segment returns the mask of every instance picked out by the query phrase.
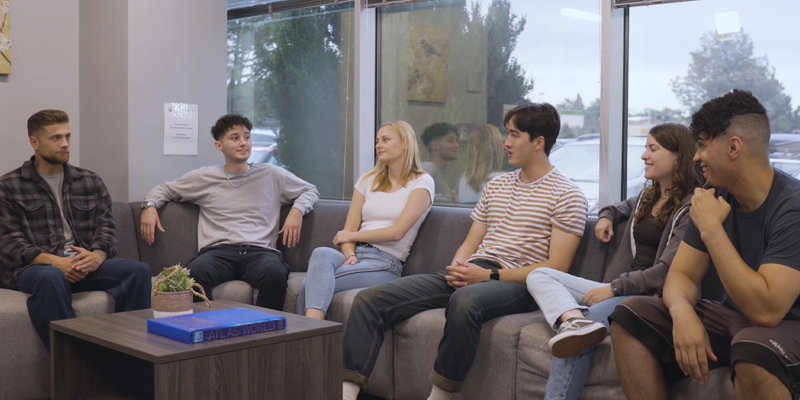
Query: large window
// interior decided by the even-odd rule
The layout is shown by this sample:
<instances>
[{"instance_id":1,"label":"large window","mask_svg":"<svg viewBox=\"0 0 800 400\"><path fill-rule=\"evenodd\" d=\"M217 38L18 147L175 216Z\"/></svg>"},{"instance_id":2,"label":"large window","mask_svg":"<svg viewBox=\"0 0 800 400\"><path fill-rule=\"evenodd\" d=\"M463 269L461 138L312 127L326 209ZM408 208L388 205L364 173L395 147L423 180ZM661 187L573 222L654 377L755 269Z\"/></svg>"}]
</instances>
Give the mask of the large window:
<instances>
[{"instance_id":1,"label":"large window","mask_svg":"<svg viewBox=\"0 0 800 400\"><path fill-rule=\"evenodd\" d=\"M352 85L353 79L353 19L352 2L279 12L228 20L228 111L245 115L254 123L251 161L275 163L286 168L300 177L316 185L324 198L348 198L352 195L353 125Z\"/></svg>"},{"instance_id":2,"label":"large window","mask_svg":"<svg viewBox=\"0 0 800 400\"><path fill-rule=\"evenodd\" d=\"M599 188L621 180L630 197L645 185L640 157L648 130L661 122L689 122L690 114L702 103L736 87L751 90L768 108L772 131L770 154L773 166L800 176L800 61L791 35L786 33L800 7L790 0L749 1L741 0L674 1L629 9L627 37L617 18L602 22L612 33L601 41L601 10L620 16L610 0L451 0L362 2L363 7L379 6L354 15L354 2L330 1L328 5L292 10L286 9L325 1L229 0L231 8L261 5L274 13L230 19L228 34L229 57L228 110L249 116L255 123L253 160L277 163L317 185L325 198L350 198L353 181L375 155L368 142L378 124L398 119L409 121L419 137L425 166L437 177L437 203L469 205L475 202L485 179L509 169L501 143L503 139L502 115L512 106L527 101L555 104L562 117L561 135L551 154L551 162L575 181L587 195L592 212L598 209ZM627 91L617 96L615 77L608 78L609 113L622 112L619 104L627 104L627 121L620 115L600 115L601 46L607 46L605 54L614 54L609 68L615 75L627 71ZM601 136L615 143L627 130L626 142L601 147ZM601 129L600 121L611 121L625 128ZM355 43L360 43L359 68L354 68ZM617 168L619 152L626 153L624 170ZM617 51L627 39L627 53ZM601 165L602 156L611 157L607 165ZM621 193L612 193L609 201L616 201ZM361 114L354 124L353 110ZM355 81L362 86L354 93Z\"/></svg>"},{"instance_id":3,"label":"large window","mask_svg":"<svg viewBox=\"0 0 800 400\"><path fill-rule=\"evenodd\" d=\"M504 112L523 101L549 102L558 108L563 122L559 145L580 138L589 139L597 136L598 129L600 86L600 1L490 0L452 1L440 0L382 7L379 11L378 96L380 121L407 120L419 135L425 167L434 175L437 187L437 203L473 205L484 181L502 170L509 170L504 151L494 152L505 133L502 123ZM573 177L590 199L597 203L598 158L579 158L584 149L567 144L554 150L552 156L557 168L577 174ZM582 144L598 143L596 138ZM442 131L455 132L442 136Z\"/></svg>"},{"instance_id":4,"label":"large window","mask_svg":"<svg viewBox=\"0 0 800 400\"><path fill-rule=\"evenodd\" d=\"M800 174L800 60L794 37L787 28L795 25L800 6L799 2L788 0L775 0L756 2L741 0L714 0L685 2L630 9L629 53L630 57L628 102L628 133L631 144L639 136L646 136L650 127L663 122L689 123L691 114L704 102L736 88L751 90L767 109L772 131L770 153L773 166L796 175Z\"/></svg>"}]
</instances>

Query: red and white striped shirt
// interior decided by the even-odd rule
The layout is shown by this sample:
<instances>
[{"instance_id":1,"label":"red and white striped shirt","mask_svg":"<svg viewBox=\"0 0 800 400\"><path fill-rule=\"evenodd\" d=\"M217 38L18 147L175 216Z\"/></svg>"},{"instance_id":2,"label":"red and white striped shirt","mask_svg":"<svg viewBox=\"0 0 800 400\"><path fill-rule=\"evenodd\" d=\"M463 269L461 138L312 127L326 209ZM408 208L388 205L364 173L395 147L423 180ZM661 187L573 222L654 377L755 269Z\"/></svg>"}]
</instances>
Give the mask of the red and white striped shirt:
<instances>
[{"instance_id":1,"label":"red and white striped shirt","mask_svg":"<svg viewBox=\"0 0 800 400\"><path fill-rule=\"evenodd\" d=\"M587 214L587 202L585 196L575 184L553 167L549 172L539 179L530 183L524 183L519 179L520 169L492 178L484 187L481 198L471 213L472 220L487 225L487 231L475 254L471 255L470 260L480 258L497 262L504 268L518 268L544 261L549 258L549 248L553 227L578 236L583 236Z\"/></svg>"}]
</instances>

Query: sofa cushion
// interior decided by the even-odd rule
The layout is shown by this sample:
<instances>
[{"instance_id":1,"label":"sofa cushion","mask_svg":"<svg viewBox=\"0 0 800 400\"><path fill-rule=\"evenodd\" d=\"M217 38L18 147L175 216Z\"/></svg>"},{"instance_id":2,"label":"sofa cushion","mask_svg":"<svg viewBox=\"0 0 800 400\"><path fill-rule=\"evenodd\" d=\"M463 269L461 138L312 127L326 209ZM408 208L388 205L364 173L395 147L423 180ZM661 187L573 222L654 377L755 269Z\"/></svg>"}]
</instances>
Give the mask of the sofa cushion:
<instances>
[{"instance_id":1,"label":"sofa cushion","mask_svg":"<svg viewBox=\"0 0 800 400\"><path fill-rule=\"evenodd\" d=\"M709 379L703 384L697 383L688 378L681 379L670 386L670 400L676 400L711 399L735 399L733 384L731 380L731 368L725 367L711 370L709 374Z\"/></svg>"},{"instance_id":2,"label":"sofa cushion","mask_svg":"<svg viewBox=\"0 0 800 400\"><path fill-rule=\"evenodd\" d=\"M49 389L50 376L49 371L49 357L29 318L26 302L29 295L20 291L0 289L0 331L7 340L0 341L0 385L0 399L48 398L50 394ZM73 309L78 317L96 314L113 312L114 308L113 298L105 292L99 291L73 293Z\"/></svg>"},{"instance_id":3,"label":"sofa cushion","mask_svg":"<svg viewBox=\"0 0 800 400\"><path fill-rule=\"evenodd\" d=\"M547 379L549 375L551 360L552 356L548 348L547 343L554 333L542 316L541 321L529 325L523 328L520 337L517 374L517 398L543 398ZM620 385L609 336L604 341L597 346L593 358L592 365L581 399L606 399L625 398Z\"/></svg>"},{"instance_id":4,"label":"sofa cushion","mask_svg":"<svg viewBox=\"0 0 800 400\"><path fill-rule=\"evenodd\" d=\"M246 282L238 280L234 280L230 281L224 282L212 288L212 299L224 299L247 304L254 304L257 294L257 290L255 290Z\"/></svg>"},{"instance_id":5,"label":"sofa cushion","mask_svg":"<svg viewBox=\"0 0 800 400\"><path fill-rule=\"evenodd\" d=\"M523 327L543 318L539 313L532 312L504 316L485 322L481 331L480 341L474 364L466 378L460 398L480 399L499 398L514 398L517 351L520 334ZM431 390L429 376L433 366L445 324L444 309L440 308L422 312L407 320L397 324L394 330L394 346L395 395L397 399L414 399L425 398Z\"/></svg>"}]
</instances>

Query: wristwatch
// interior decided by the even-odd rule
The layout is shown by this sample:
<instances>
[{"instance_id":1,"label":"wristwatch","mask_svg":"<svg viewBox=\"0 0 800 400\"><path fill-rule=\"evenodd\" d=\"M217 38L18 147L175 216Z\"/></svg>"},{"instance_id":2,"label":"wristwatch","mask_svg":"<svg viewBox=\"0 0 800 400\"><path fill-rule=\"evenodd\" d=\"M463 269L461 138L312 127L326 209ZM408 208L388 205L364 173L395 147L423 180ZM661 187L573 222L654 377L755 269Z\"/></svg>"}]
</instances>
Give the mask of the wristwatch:
<instances>
[{"instance_id":1,"label":"wristwatch","mask_svg":"<svg viewBox=\"0 0 800 400\"><path fill-rule=\"evenodd\" d=\"M499 272L498 270L494 269L490 271L490 279L493 280L498 280L500 279Z\"/></svg>"},{"instance_id":2,"label":"wristwatch","mask_svg":"<svg viewBox=\"0 0 800 400\"><path fill-rule=\"evenodd\" d=\"M155 203L151 201L143 201L141 204L141 209L143 210L149 207L155 207Z\"/></svg>"}]
</instances>

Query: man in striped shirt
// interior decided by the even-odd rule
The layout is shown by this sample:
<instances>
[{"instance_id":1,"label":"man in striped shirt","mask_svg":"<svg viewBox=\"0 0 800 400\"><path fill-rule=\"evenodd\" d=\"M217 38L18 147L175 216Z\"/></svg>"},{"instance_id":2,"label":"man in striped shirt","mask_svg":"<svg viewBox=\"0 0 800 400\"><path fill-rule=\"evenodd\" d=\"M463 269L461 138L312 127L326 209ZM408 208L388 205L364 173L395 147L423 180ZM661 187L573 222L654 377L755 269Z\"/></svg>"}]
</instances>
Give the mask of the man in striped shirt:
<instances>
[{"instance_id":1,"label":"man in striped shirt","mask_svg":"<svg viewBox=\"0 0 800 400\"><path fill-rule=\"evenodd\" d=\"M585 226L587 207L585 196L573 183L550 164L548 156L560 129L559 115L553 106L545 103L520 105L506 114L504 121L508 134L505 143L510 165L520 168L494 178L487 183L480 199L471 214L474 224L444 272L412 275L361 291L354 300L344 337L344 374L343 395L344 399L354 399L372 372L384 334L384 329L427 309L446 307L447 322L431 376L433 388L429 399L449 398L452 393L458 392L474 360L483 322L504 315L534 311L536 306L525 285L526 274L542 265L567 272L578 246Z\"/></svg>"}]
</instances>

